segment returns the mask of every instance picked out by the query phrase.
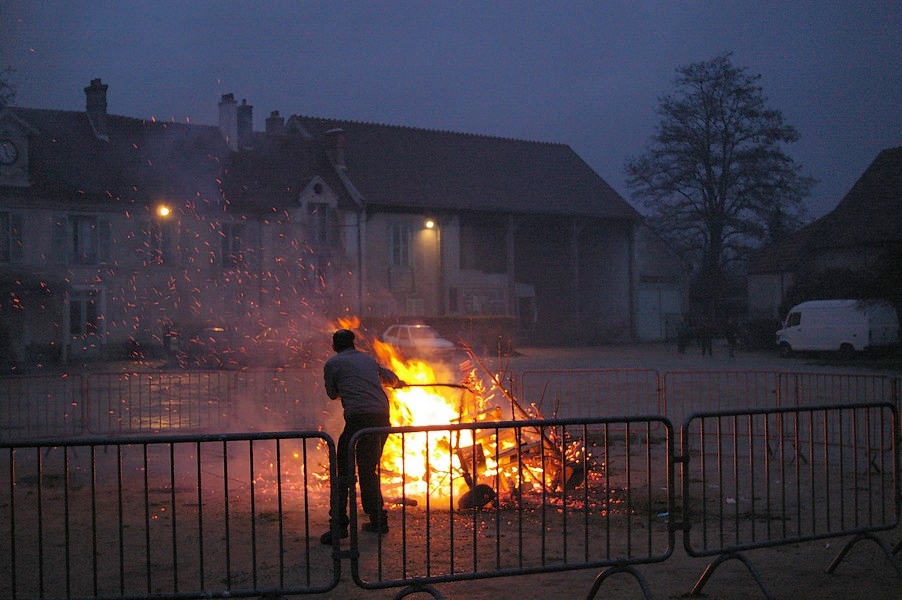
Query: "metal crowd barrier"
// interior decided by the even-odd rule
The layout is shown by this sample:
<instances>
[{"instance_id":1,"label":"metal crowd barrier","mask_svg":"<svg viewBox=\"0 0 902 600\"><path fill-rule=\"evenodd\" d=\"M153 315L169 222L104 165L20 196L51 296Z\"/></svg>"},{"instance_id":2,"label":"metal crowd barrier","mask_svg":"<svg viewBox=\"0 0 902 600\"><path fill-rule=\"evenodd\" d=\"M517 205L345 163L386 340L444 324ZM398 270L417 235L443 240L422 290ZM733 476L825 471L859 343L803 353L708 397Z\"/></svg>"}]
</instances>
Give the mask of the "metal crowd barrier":
<instances>
[{"instance_id":1,"label":"metal crowd barrier","mask_svg":"<svg viewBox=\"0 0 902 600\"><path fill-rule=\"evenodd\" d=\"M841 374L827 373L766 371L671 371L664 374L662 384L662 396L665 407L663 414L675 422L681 422L690 414L701 411L817 405L828 403L844 403L893 401L894 387L892 377L879 375Z\"/></svg>"},{"instance_id":2,"label":"metal crowd barrier","mask_svg":"<svg viewBox=\"0 0 902 600\"><path fill-rule=\"evenodd\" d=\"M108 434L112 435L163 432L275 431L340 426L340 410L323 393L321 372L312 368L238 371L143 371L54 376L20 376L0 378L0 441L62 435ZM516 375L513 389L520 406L537 418L581 418L658 414L677 422L696 411L795 406L829 403L892 401L902 409L902 378L876 375L759 371L671 371L662 375L651 369L529 370ZM523 418L515 410L509 418Z\"/></svg>"},{"instance_id":3,"label":"metal crowd barrier","mask_svg":"<svg viewBox=\"0 0 902 600\"><path fill-rule=\"evenodd\" d=\"M193 371L189 370L104 372L47 376L41 375L0 377L0 442L62 436L70 438L85 435L135 435L166 432L214 432L275 431L309 429L341 423L340 404L328 400L322 388L322 371L307 369L280 369L237 371Z\"/></svg>"},{"instance_id":4,"label":"metal crowd barrier","mask_svg":"<svg viewBox=\"0 0 902 600\"><path fill-rule=\"evenodd\" d=\"M592 568L601 569L591 594L613 573L629 572L651 596L635 565L666 561L673 551L675 533L682 530L687 554L717 557L695 586L699 591L720 563L735 558L747 565L767 595L746 550L841 536L854 536L829 568L833 570L856 542L869 538L889 550L874 534L899 525L900 378L810 373L746 372L666 373L662 382L655 371L529 371L520 378L519 401L560 419L498 421L385 430L401 462L383 466L383 490L392 504L390 536L358 536L354 512L350 549L319 547L317 536L327 524L335 446L328 436L315 433L262 433L264 429L322 423L341 414L336 405L325 404L318 372L158 372L0 378L0 598L201 597L316 593L336 586L341 559L350 559L353 579L362 588L404 587L403 594L423 591L438 596L434 585L445 582ZM673 448L673 415L684 418L679 456ZM888 553L899 574L902 541ZM258 427L257 433L201 433L236 428ZM675 489L681 489L681 506L673 504ZM674 487L679 466L681 487Z\"/></svg>"},{"instance_id":5,"label":"metal crowd barrier","mask_svg":"<svg viewBox=\"0 0 902 600\"><path fill-rule=\"evenodd\" d=\"M651 369L583 369L579 370L534 370L522 372L518 377L518 390L522 405L534 408L536 417L557 418L578 418L652 414L663 414L658 371Z\"/></svg>"},{"instance_id":6,"label":"metal crowd barrier","mask_svg":"<svg viewBox=\"0 0 902 600\"><path fill-rule=\"evenodd\" d=\"M850 547L864 538L877 542L902 576L902 564L893 558L894 551L874 533L898 526L901 495L897 461L898 411L889 403L853 404L698 413L690 416L682 427L682 512L685 550L692 557L716 556L691 591L697 595L720 564L734 558L746 565L767 597L772 597L752 563L741 553L752 549L843 536L854 536L827 571L834 570Z\"/></svg>"},{"instance_id":7,"label":"metal crowd barrier","mask_svg":"<svg viewBox=\"0 0 902 600\"><path fill-rule=\"evenodd\" d=\"M233 418L232 431L276 431L296 429L316 429L323 426L338 430L341 426L341 407L339 402L330 400L323 389L323 377L321 369L255 369L235 373L232 391Z\"/></svg>"},{"instance_id":8,"label":"metal crowd barrier","mask_svg":"<svg viewBox=\"0 0 902 600\"><path fill-rule=\"evenodd\" d=\"M36 437L65 436L69 437L82 435L86 427L85 403L83 395L83 379L78 375L20 375L8 377L0 377L0 441L32 439Z\"/></svg>"},{"instance_id":9,"label":"metal crowd barrier","mask_svg":"<svg viewBox=\"0 0 902 600\"><path fill-rule=\"evenodd\" d=\"M636 566L663 563L672 555L678 531L690 556L716 557L695 586L698 593L720 563L734 558L743 561L769 596L746 552L752 549L853 535L829 569L834 570L853 545L866 538L877 542L902 575L902 565L876 533L899 526L898 413L890 403L857 404L705 412L691 415L683 425L678 455L672 425L665 417L526 420L362 430L351 440L354 445L367 436L389 434L380 474L390 513L388 535L358 534L357 512L352 510L349 547L335 535L331 548L318 544L337 494L334 444L328 435L312 432L159 435L0 443L0 598L161 598L262 597L329 592L339 583L341 561L349 560L354 583L364 589L402 588L395 598L422 592L440 598L436 585L448 582L598 568L590 598L612 574L630 573L648 599L652 592Z\"/></svg>"},{"instance_id":10,"label":"metal crowd barrier","mask_svg":"<svg viewBox=\"0 0 902 600\"><path fill-rule=\"evenodd\" d=\"M0 444L0 597L10 599L55 598L202 598L314 593L331 590L340 578L339 561L317 540L328 519L335 450L330 437L314 432L271 434L173 435L112 440L107 438Z\"/></svg>"},{"instance_id":11,"label":"metal crowd barrier","mask_svg":"<svg viewBox=\"0 0 902 600\"><path fill-rule=\"evenodd\" d=\"M155 432L200 431L227 431L231 412L230 401L233 375L226 371L149 371L139 372L89 373L85 381L85 399L88 429L92 434L138 434Z\"/></svg>"},{"instance_id":12,"label":"metal crowd barrier","mask_svg":"<svg viewBox=\"0 0 902 600\"><path fill-rule=\"evenodd\" d=\"M674 489L671 462L673 431L669 423L659 417L638 417L631 419L566 419L489 422L440 426L366 429L352 437L351 447L367 437L388 435L387 453L396 457L388 465L382 460L383 491L395 506L390 512L390 539L358 533L356 513L351 513L351 551L343 557L350 558L354 582L366 589L404 587L396 598L422 591L440 599L434 583L594 568L602 569L592 595L613 572L629 572L647 593L648 585L634 566L666 560L673 552L675 535L669 524ZM351 503L355 502L356 490L352 490Z\"/></svg>"}]
</instances>

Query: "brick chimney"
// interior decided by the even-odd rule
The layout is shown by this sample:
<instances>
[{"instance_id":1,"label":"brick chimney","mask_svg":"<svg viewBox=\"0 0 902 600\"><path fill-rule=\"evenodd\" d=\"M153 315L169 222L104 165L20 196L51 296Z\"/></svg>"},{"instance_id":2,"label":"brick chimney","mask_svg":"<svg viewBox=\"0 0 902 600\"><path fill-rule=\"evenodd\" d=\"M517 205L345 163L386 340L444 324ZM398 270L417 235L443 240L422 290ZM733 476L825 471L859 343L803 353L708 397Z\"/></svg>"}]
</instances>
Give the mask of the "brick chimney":
<instances>
[{"instance_id":1,"label":"brick chimney","mask_svg":"<svg viewBox=\"0 0 902 600\"><path fill-rule=\"evenodd\" d=\"M285 119L279 115L279 111L272 111L270 116L266 120L265 126L266 126L266 134L280 134L284 132Z\"/></svg>"},{"instance_id":2,"label":"brick chimney","mask_svg":"<svg viewBox=\"0 0 902 600\"><path fill-rule=\"evenodd\" d=\"M233 93L222 94L219 104L219 129L221 134L229 147L234 151L238 151L238 114L237 105Z\"/></svg>"},{"instance_id":3,"label":"brick chimney","mask_svg":"<svg viewBox=\"0 0 902 600\"><path fill-rule=\"evenodd\" d=\"M109 141L107 117L107 93L108 85L102 84L101 78L92 80L90 85L84 89L86 97L86 112L96 137L105 141Z\"/></svg>"},{"instance_id":4,"label":"brick chimney","mask_svg":"<svg viewBox=\"0 0 902 600\"><path fill-rule=\"evenodd\" d=\"M347 170L345 151L346 147L346 135L343 129L337 128L326 131L326 151L329 158L339 169Z\"/></svg>"}]
</instances>

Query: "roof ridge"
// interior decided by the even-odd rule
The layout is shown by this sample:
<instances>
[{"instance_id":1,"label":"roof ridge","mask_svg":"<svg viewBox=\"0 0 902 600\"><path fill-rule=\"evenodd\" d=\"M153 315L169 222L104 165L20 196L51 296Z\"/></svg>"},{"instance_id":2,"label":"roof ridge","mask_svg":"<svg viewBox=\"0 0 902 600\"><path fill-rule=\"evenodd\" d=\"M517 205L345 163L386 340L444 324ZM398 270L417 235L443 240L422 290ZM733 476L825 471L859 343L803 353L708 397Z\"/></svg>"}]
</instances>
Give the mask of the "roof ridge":
<instances>
[{"instance_id":1,"label":"roof ridge","mask_svg":"<svg viewBox=\"0 0 902 600\"><path fill-rule=\"evenodd\" d=\"M497 135L493 135L443 129L386 123L348 119L315 116L296 114L295 117L305 120L323 121L333 123L346 123L358 125L365 125L386 128L420 131L431 133L449 134L468 137L538 144L567 147L568 144L561 142L557 142L534 140Z\"/></svg>"},{"instance_id":2,"label":"roof ridge","mask_svg":"<svg viewBox=\"0 0 902 600\"><path fill-rule=\"evenodd\" d=\"M201 124L188 121L178 121L173 119L167 120L157 118L153 116L149 117L135 117L127 115L108 113L107 118L125 121L131 121L142 124L161 125L176 125L189 127L206 128L211 128L216 129L217 125ZM18 111L40 112L50 114L55 114L62 117L67 116L86 116L87 114L85 110L39 108L15 106L7 106L5 110L9 110L14 113Z\"/></svg>"}]
</instances>

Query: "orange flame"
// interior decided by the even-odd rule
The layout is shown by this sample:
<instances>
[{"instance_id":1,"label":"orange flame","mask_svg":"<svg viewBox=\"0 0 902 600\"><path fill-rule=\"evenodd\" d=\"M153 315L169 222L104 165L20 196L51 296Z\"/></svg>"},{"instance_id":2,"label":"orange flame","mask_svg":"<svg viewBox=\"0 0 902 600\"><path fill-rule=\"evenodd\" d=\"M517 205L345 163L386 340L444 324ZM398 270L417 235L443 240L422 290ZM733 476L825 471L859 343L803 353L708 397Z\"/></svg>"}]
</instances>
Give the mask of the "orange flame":
<instances>
[{"instance_id":1,"label":"orange flame","mask_svg":"<svg viewBox=\"0 0 902 600\"><path fill-rule=\"evenodd\" d=\"M560 470L546 463L519 466L519 441L507 434L498 437L489 430L474 439L473 431L464 430L459 432L431 432L389 436L383 451L381 470L384 491L387 498L403 498L407 501L428 502L432 509L450 508L451 497L460 499L468 489L482 478L491 479L499 487L508 487L506 482L517 482L537 490L547 486L555 486ZM466 387L430 386L435 383L456 383L462 370L439 362L406 359L393 347L378 340L369 341L359 332L360 320L356 317L338 318L337 327L354 330L360 346L369 346L381 363L392 370L404 382L418 386L388 390L392 426L426 426L501 420L501 409L496 407L486 410L492 396L486 392L473 370L466 375ZM554 444L537 432L532 435L532 446L543 446L555 453ZM461 458L467 463L475 461L479 464L479 473L471 473L469 482ZM515 456L514 460L503 465L496 464L492 457Z\"/></svg>"},{"instance_id":2,"label":"orange flame","mask_svg":"<svg viewBox=\"0 0 902 600\"><path fill-rule=\"evenodd\" d=\"M360 332L360 320L356 317L344 317L337 320L337 327L354 330L360 346L370 346L379 361L406 383L425 387L410 387L388 390L392 426L417 426L440 425L472 421L484 403L484 398L466 389L425 385L435 383L455 383L461 373L450 365L413 359L406 359L390 345L377 340L368 341ZM463 431L452 440L448 439L448 432L427 434L423 433L389 437L384 448L381 466L383 481L387 497L402 497L419 502L429 501L432 508L440 508L448 505L453 483L455 496L462 494L461 488L465 486L459 460L452 448L467 448L473 445L471 432Z\"/></svg>"}]
</instances>

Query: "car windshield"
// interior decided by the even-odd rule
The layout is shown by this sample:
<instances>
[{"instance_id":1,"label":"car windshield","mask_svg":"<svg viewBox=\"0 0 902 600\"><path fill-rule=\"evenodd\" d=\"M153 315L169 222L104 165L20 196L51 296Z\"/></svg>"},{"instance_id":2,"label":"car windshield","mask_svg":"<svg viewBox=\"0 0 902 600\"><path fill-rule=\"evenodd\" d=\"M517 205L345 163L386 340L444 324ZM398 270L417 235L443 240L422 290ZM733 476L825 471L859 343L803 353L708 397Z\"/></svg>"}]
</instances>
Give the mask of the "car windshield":
<instances>
[{"instance_id":1,"label":"car windshield","mask_svg":"<svg viewBox=\"0 0 902 600\"><path fill-rule=\"evenodd\" d=\"M411 337L418 339L434 339L438 337L437 333L429 327L414 327L410 329Z\"/></svg>"}]
</instances>

